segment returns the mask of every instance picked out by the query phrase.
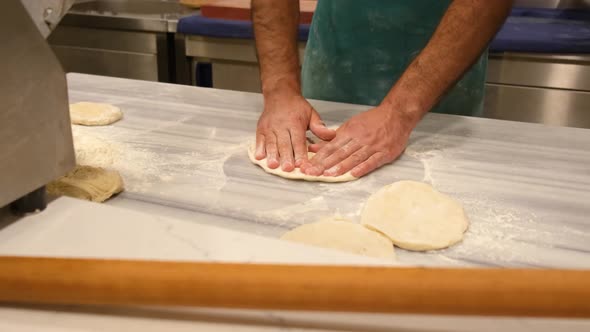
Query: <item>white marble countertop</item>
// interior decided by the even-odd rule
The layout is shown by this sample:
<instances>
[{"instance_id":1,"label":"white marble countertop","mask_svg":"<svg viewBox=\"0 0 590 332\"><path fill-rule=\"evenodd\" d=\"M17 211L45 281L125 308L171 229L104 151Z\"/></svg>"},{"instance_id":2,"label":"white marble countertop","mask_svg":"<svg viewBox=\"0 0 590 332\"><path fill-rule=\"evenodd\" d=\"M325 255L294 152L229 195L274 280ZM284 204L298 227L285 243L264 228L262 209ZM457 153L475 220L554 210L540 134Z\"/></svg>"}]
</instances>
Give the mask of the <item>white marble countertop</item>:
<instances>
[{"instance_id":1,"label":"white marble countertop","mask_svg":"<svg viewBox=\"0 0 590 332\"><path fill-rule=\"evenodd\" d=\"M207 224L211 224L274 238L299 224L316 221L320 217L337 213L356 221L367 197L381 187L398 180L422 180L463 202L472 224L462 243L450 249L429 253L413 253L398 249L398 259L403 264L538 267L590 268L590 130L436 114L428 114L413 134L405 154L397 161L355 182L336 184L296 182L269 175L249 162L245 148L253 137L262 102L260 95L256 94L73 74L68 75L71 102L94 101L111 103L120 107L125 115L124 119L110 127L77 127L76 130L110 142L118 152L110 166L122 172L128 189L108 204ZM326 102L312 102L328 124L337 124L367 107Z\"/></svg>"},{"instance_id":2,"label":"white marble countertop","mask_svg":"<svg viewBox=\"0 0 590 332\"><path fill-rule=\"evenodd\" d=\"M351 264L369 266L394 266L398 264L394 261L387 261L318 248L238 231L117 207L88 202L67 197L60 197L49 203L45 211L20 218L4 219L0 226L0 254L14 256L30 256L123 259L224 262L271 264L306 264L339 265Z\"/></svg>"},{"instance_id":3,"label":"white marble countertop","mask_svg":"<svg viewBox=\"0 0 590 332\"><path fill-rule=\"evenodd\" d=\"M358 181L340 184L324 184L288 181L267 174L249 162L245 148L251 140L262 104L260 95L77 74L68 74L70 102L91 101L113 103L124 111L124 119L110 127L77 127L75 131L105 141L116 153L111 157L97 161L122 172L127 190L104 206L58 199L43 214L50 217L33 216L0 228L0 254L198 260L314 262L341 261L351 264L372 264L364 258L299 246L301 254L291 255L294 246L275 239L287 229L336 213L357 221L361 207L368 196L382 186L401 179L422 180L462 201L472 223L464 241L451 249L426 253L397 252L400 265L590 268L590 130L434 114L428 115L415 131L405 154L397 161ZM59 331L188 330L277 331L286 329L300 331L520 331L590 330L590 320L561 320L391 315L366 315L143 308L1 307L0 312L0 331ZM367 107L314 101L314 105L329 124L337 124ZM228 235L242 239L255 253L242 253L234 248L224 250ZM117 227L117 214L134 215L133 221ZM101 225L98 216L97 209L112 216ZM267 255L265 245L283 249ZM75 223L82 215L88 215L85 222ZM109 238L101 241L99 234Z\"/></svg>"}]
</instances>

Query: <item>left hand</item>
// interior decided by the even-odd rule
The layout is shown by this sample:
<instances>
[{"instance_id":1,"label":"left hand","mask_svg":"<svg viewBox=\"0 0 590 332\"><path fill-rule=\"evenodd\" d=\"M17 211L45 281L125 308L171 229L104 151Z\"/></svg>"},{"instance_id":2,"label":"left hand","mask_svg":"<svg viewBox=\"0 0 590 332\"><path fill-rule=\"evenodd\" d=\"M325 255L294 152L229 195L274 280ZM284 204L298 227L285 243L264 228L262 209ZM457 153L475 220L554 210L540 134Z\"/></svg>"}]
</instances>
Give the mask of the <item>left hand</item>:
<instances>
[{"instance_id":1,"label":"left hand","mask_svg":"<svg viewBox=\"0 0 590 332\"><path fill-rule=\"evenodd\" d=\"M379 106L356 115L343 124L336 132L335 138L329 142L323 142L309 146L309 150L317 153L312 159L301 166L301 170L306 174L317 176L321 175L330 176L338 176L350 171L353 176L361 177L382 166L395 160L404 150L411 132L419 120L415 116L411 116L398 109L383 106Z\"/></svg>"}]
</instances>

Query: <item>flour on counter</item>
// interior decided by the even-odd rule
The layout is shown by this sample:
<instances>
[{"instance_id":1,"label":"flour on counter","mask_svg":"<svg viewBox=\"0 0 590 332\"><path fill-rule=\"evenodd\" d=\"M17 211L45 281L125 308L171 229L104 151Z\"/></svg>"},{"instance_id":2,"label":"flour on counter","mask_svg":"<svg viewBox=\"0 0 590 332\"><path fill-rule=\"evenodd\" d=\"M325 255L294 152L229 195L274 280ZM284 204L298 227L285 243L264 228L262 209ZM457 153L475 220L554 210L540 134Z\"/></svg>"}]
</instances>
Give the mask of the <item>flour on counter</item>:
<instances>
[{"instance_id":1,"label":"flour on counter","mask_svg":"<svg viewBox=\"0 0 590 332\"><path fill-rule=\"evenodd\" d=\"M468 197L461 197L468 215L473 216L471 227L464 239L462 245L448 251L452 255L458 255L469 257L474 255L487 258L493 262L512 262L517 260L531 264L538 263L530 260L529 251L536 246L527 244L533 241L547 243L552 243L552 234L539 229L538 225L534 220L534 214L507 207L499 202L495 202Z\"/></svg>"},{"instance_id":2,"label":"flour on counter","mask_svg":"<svg viewBox=\"0 0 590 332\"><path fill-rule=\"evenodd\" d=\"M118 144L114 143L110 143L99 137L83 129L84 127L73 125L72 130L76 160L79 165L83 165L106 168L111 168L116 157L118 157L120 150Z\"/></svg>"},{"instance_id":3,"label":"flour on counter","mask_svg":"<svg viewBox=\"0 0 590 332\"><path fill-rule=\"evenodd\" d=\"M243 147L239 145L225 146L210 144L195 147L195 150L189 152L172 149L152 142L138 143L137 137L139 133L123 128L93 128L73 126L74 142L78 163L116 170L121 174L126 184L126 191L140 193L148 191L157 183L166 183L181 182L188 177L199 177L202 190L219 190L226 184L226 177L223 171L223 164L231 155ZM136 142L131 142L132 138Z\"/></svg>"},{"instance_id":4,"label":"flour on counter","mask_svg":"<svg viewBox=\"0 0 590 332\"><path fill-rule=\"evenodd\" d=\"M443 159L442 148L435 143L431 141L430 142L424 143L419 142L411 145L406 148L404 153L409 156L420 161L423 167L424 173L422 181L436 188L436 182L433 176L433 168ZM431 139L436 141L436 136Z\"/></svg>"},{"instance_id":5,"label":"flour on counter","mask_svg":"<svg viewBox=\"0 0 590 332\"><path fill-rule=\"evenodd\" d=\"M322 196L317 196L301 203L290 205L286 207L271 210L259 211L255 211L254 215L257 221L262 223L280 226L288 228L292 228L310 222L317 221L318 216L331 216L334 214L327 204L326 199Z\"/></svg>"}]
</instances>

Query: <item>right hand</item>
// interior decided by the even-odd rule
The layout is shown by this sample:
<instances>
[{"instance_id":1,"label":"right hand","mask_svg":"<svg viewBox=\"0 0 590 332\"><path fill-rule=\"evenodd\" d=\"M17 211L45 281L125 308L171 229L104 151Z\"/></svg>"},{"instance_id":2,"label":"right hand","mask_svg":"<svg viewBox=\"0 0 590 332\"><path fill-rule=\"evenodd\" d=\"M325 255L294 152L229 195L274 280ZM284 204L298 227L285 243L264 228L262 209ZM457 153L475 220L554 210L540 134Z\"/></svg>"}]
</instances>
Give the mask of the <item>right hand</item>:
<instances>
[{"instance_id":1,"label":"right hand","mask_svg":"<svg viewBox=\"0 0 590 332\"><path fill-rule=\"evenodd\" d=\"M326 142L334 138L336 132L329 129L325 126L317 112L302 95L293 95L291 96L276 96L265 99L264 111L259 118L256 135L256 149L255 156L257 160L267 158L268 168L275 169L280 166L283 171L290 172L308 161L307 153L306 134L307 129L311 130L313 134Z\"/></svg>"}]
</instances>

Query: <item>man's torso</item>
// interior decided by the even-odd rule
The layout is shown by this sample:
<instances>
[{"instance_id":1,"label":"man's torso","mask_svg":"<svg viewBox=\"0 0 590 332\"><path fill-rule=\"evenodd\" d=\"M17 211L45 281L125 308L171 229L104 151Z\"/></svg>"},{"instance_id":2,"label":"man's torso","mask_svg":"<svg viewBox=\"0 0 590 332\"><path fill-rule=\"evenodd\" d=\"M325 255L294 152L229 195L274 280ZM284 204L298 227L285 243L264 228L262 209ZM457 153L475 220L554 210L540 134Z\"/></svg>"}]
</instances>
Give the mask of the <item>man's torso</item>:
<instances>
[{"instance_id":1,"label":"man's torso","mask_svg":"<svg viewBox=\"0 0 590 332\"><path fill-rule=\"evenodd\" d=\"M428 42L450 3L450 0L363 0L320 0L315 12L305 55L302 82L304 95L308 98L371 105L378 105L393 85ZM478 61L433 110L438 112L471 115L478 115L482 110L487 54L484 53Z\"/></svg>"}]
</instances>

